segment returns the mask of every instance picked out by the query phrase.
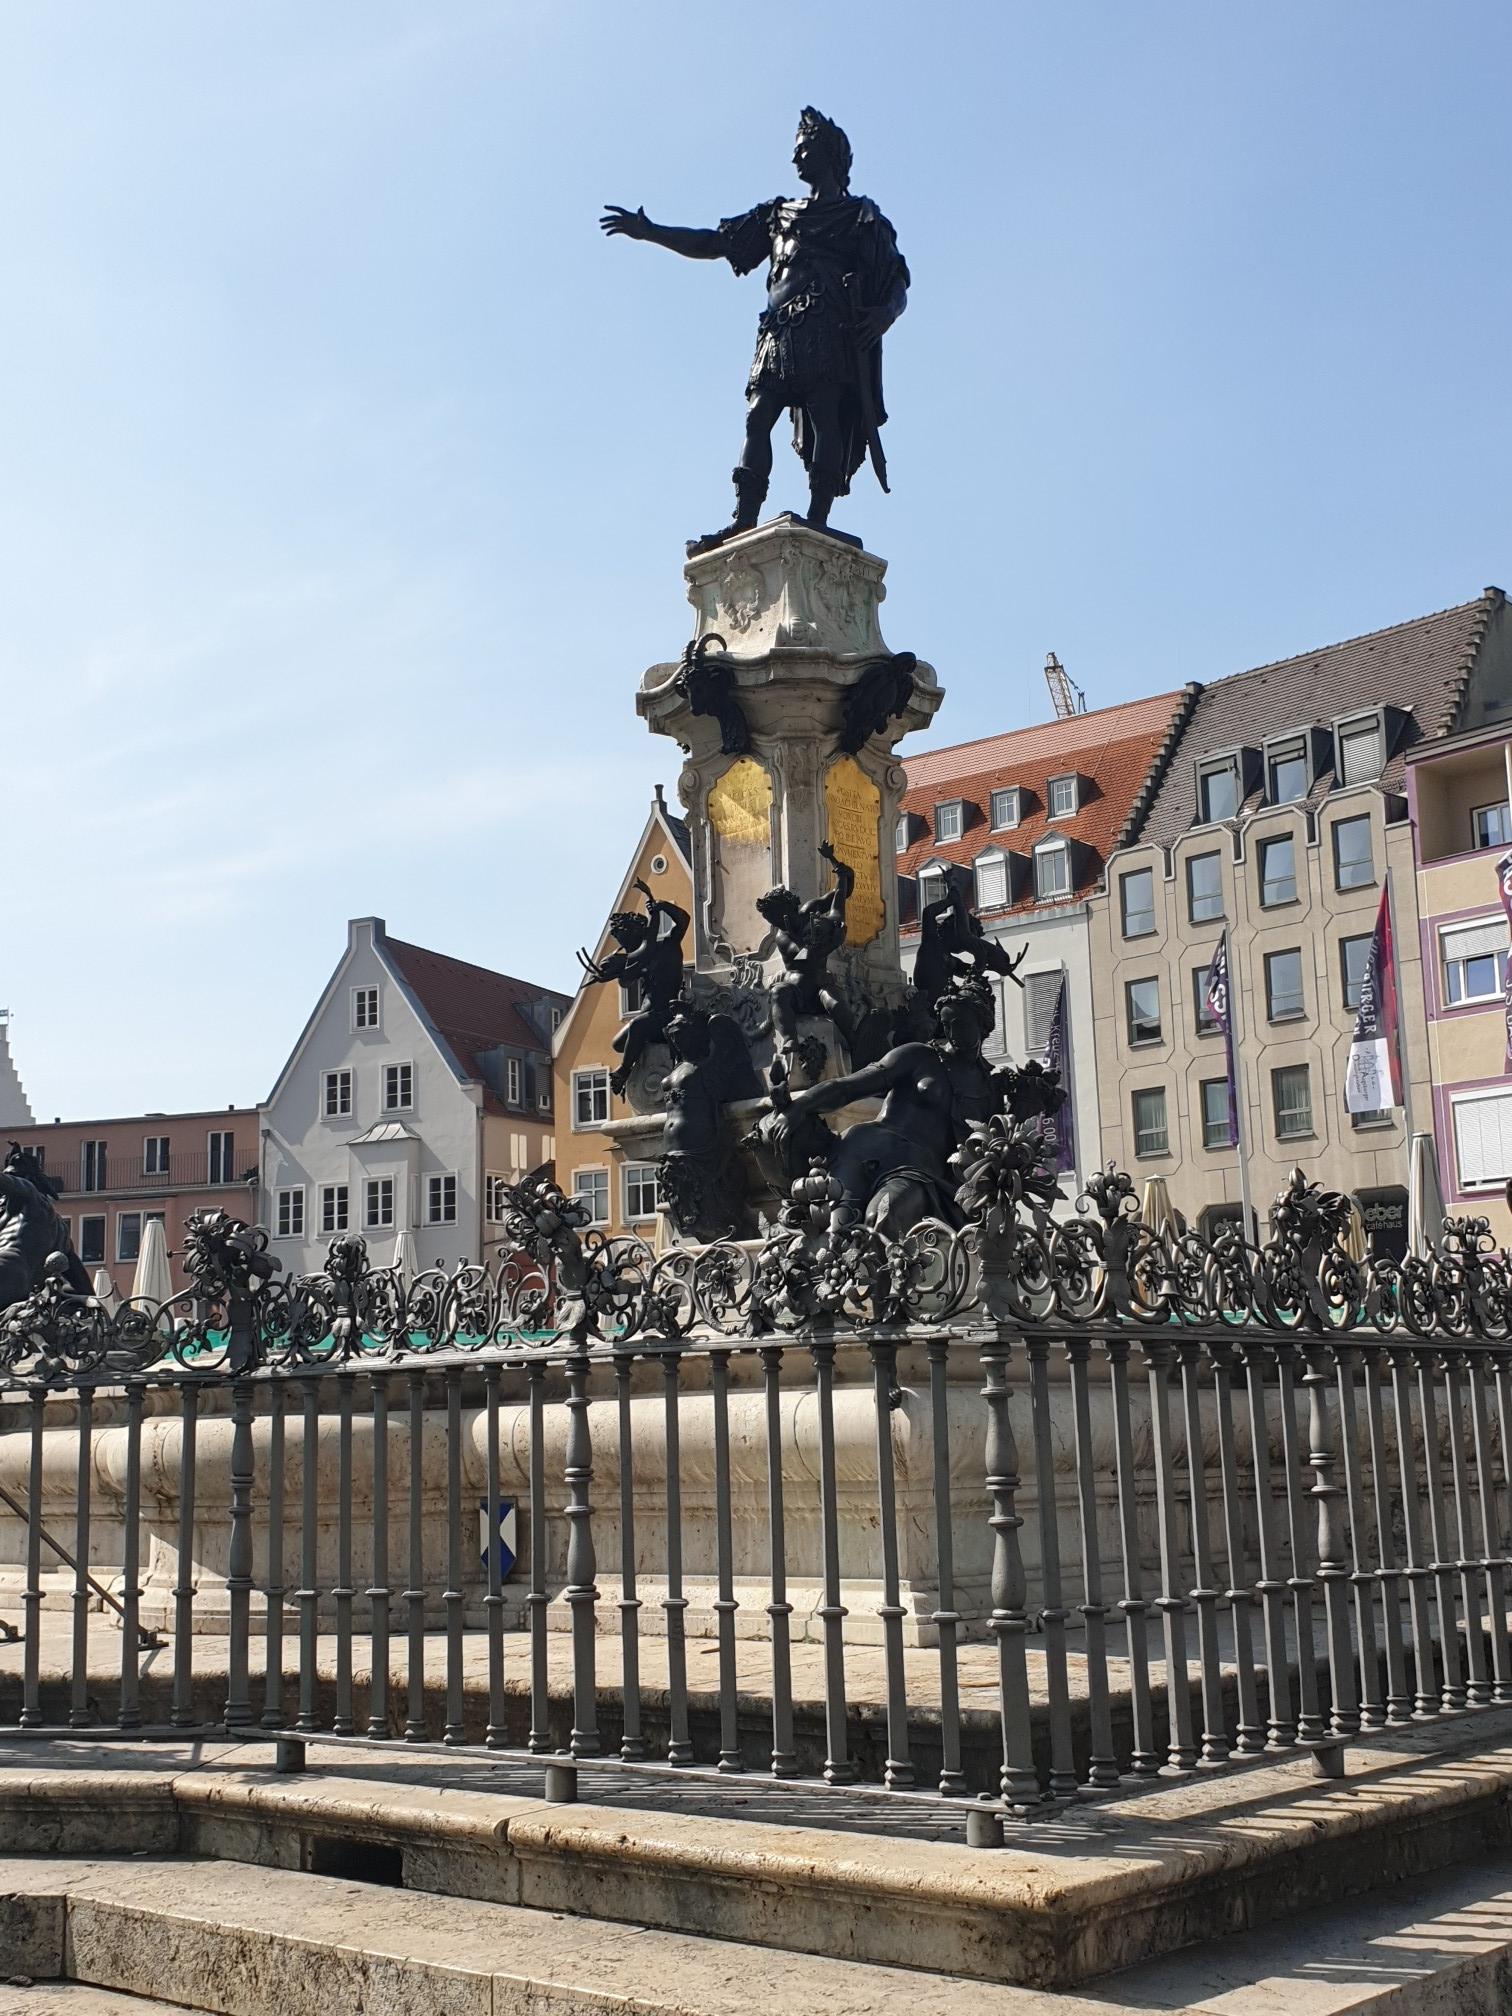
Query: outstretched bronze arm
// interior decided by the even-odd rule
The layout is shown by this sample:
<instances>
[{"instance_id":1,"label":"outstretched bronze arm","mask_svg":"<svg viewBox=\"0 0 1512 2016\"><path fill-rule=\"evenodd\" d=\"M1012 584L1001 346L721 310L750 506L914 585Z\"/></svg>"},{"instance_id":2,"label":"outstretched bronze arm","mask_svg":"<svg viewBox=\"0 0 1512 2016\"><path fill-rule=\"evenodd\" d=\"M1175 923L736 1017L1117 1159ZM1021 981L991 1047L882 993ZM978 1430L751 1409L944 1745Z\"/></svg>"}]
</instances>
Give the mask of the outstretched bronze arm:
<instances>
[{"instance_id":1,"label":"outstretched bronze arm","mask_svg":"<svg viewBox=\"0 0 1512 2016\"><path fill-rule=\"evenodd\" d=\"M836 853L831 843L827 841L820 844L818 851L821 857L829 863L834 870L836 879L835 891L839 896L842 907L846 905L854 891L856 880L855 870Z\"/></svg>"},{"instance_id":2,"label":"outstretched bronze arm","mask_svg":"<svg viewBox=\"0 0 1512 2016\"><path fill-rule=\"evenodd\" d=\"M707 260L725 257L725 241L718 230L660 225L647 218L643 206L633 211L613 204L607 206L599 224L606 235L623 235L635 240L656 244L688 258Z\"/></svg>"}]
</instances>

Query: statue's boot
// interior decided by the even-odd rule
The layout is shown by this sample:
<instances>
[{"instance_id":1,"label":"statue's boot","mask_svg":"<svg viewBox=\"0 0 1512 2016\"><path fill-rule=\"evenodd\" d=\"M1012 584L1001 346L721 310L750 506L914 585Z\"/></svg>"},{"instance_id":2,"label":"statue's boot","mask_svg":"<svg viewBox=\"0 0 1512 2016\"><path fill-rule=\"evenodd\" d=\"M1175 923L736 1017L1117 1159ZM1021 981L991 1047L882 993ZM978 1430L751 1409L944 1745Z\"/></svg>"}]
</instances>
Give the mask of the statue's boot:
<instances>
[{"instance_id":1,"label":"statue's boot","mask_svg":"<svg viewBox=\"0 0 1512 2016\"><path fill-rule=\"evenodd\" d=\"M768 477L738 465L732 473L736 494L736 506L732 520L728 526L688 542L686 549L689 558L716 547L736 535L754 528L768 489Z\"/></svg>"},{"instance_id":2,"label":"statue's boot","mask_svg":"<svg viewBox=\"0 0 1512 2016\"><path fill-rule=\"evenodd\" d=\"M816 472L810 477L810 505L805 521L814 529L824 531L834 538L858 547L863 543L854 535L842 532L828 524L829 513L839 487L831 480L822 477Z\"/></svg>"}]
</instances>

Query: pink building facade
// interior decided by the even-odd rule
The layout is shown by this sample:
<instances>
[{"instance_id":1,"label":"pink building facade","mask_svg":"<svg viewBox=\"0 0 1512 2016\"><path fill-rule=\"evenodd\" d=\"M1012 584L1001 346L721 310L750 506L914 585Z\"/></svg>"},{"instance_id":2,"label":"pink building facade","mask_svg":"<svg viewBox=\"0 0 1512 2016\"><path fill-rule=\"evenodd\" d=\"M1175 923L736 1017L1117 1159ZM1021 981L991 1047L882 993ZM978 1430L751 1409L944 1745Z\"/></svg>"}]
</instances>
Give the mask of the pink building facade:
<instances>
[{"instance_id":1,"label":"pink building facade","mask_svg":"<svg viewBox=\"0 0 1512 2016\"><path fill-rule=\"evenodd\" d=\"M259 1144L257 1110L231 1107L218 1110L24 1126L8 1130L6 1138L41 1155L45 1174L59 1186L58 1208L68 1222L73 1243L92 1278L103 1265L122 1298L130 1295L145 1224L155 1216L163 1221L175 1291L186 1286L181 1257L183 1228L191 1211L216 1207L253 1223L260 1216L257 1183Z\"/></svg>"}]
</instances>

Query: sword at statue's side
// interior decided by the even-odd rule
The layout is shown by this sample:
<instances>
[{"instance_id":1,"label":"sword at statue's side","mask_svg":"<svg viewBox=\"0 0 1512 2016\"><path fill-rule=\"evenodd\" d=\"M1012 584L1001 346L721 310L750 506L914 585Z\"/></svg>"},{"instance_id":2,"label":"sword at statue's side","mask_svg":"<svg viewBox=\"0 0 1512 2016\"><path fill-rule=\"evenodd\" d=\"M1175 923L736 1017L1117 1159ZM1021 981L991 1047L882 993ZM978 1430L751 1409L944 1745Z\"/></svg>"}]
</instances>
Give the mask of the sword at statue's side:
<instances>
[{"instance_id":1,"label":"sword at statue's side","mask_svg":"<svg viewBox=\"0 0 1512 2016\"><path fill-rule=\"evenodd\" d=\"M858 401L870 460L880 486L884 494L890 494L886 460L877 419L871 368L871 351L881 343L880 335L871 346L863 346L853 334L857 380ZM852 288L855 276L848 274L844 278L848 296ZM852 298L852 329L854 333L858 318L855 312L856 304Z\"/></svg>"}]
</instances>

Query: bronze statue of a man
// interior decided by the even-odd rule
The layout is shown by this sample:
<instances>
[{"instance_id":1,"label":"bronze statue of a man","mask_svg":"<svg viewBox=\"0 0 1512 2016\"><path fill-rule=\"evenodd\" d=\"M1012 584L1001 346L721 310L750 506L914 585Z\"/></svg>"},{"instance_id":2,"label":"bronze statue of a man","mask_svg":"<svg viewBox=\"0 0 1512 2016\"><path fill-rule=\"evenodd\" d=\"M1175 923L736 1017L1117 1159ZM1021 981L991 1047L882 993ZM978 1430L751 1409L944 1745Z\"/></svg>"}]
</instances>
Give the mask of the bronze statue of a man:
<instances>
[{"instance_id":1,"label":"bronze statue of a man","mask_svg":"<svg viewBox=\"0 0 1512 2016\"><path fill-rule=\"evenodd\" d=\"M801 115L792 163L811 193L798 199L776 198L708 229L656 225L640 210L609 206L600 222L606 233L645 240L694 259L724 258L742 275L769 259L768 294L747 386L745 443L734 476L736 507L730 526L689 543L690 555L753 527L767 493L772 463L771 433L782 408L793 412L795 446L809 475L809 524L825 530L834 498L847 494L853 477L868 453L884 492L888 486L879 430L887 418L882 400L881 337L906 307L909 274L891 225L870 199L850 194L851 146L842 129L810 106Z\"/></svg>"}]
</instances>

